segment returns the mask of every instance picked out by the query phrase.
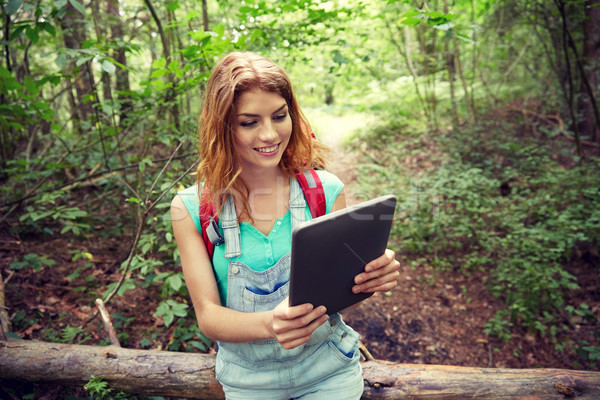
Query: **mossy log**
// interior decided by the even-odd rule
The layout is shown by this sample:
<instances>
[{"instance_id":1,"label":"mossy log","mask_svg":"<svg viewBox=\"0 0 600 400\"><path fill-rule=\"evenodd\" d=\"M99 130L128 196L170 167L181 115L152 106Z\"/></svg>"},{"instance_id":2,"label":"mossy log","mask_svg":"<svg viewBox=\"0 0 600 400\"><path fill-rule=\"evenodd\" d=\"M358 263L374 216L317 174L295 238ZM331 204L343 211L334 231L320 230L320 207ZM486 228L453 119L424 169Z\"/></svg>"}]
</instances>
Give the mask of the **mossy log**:
<instances>
[{"instance_id":1,"label":"mossy log","mask_svg":"<svg viewBox=\"0 0 600 400\"><path fill-rule=\"evenodd\" d=\"M222 389L214 377L215 355L172 352L155 350L139 350L108 346L74 345L10 339L6 341L0 341L0 380L13 380L54 383L69 386L81 386L88 382L92 376L102 377L112 388L130 393L200 399L224 399ZM600 372L553 369L501 369L432 365L401 364L373 360L362 363L365 385L364 399L530 399L600 399Z\"/></svg>"}]
</instances>

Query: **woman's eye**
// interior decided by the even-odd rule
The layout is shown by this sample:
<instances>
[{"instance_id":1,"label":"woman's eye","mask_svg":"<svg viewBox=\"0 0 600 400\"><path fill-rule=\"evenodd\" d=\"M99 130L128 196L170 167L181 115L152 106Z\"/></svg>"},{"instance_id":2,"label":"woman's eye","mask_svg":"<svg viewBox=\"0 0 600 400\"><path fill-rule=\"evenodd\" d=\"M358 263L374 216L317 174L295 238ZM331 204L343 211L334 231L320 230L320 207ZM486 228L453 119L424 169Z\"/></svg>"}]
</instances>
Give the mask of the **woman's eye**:
<instances>
[{"instance_id":1,"label":"woman's eye","mask_svg":"<svg viewBox=\"0 0 600 400\"><path fill-rule=\"evenodd\" d=\"M242 122L239 124L243 127L250 127L256 124L256 121L245 121L247 122Z\"/></svg>"},{"instance_id":2,"label":"woman's eye","mask_svg":"<svg viewBox=\"0 0 600 400\"><path fill-rule=\"evenodd\" d=\"M287 117L287 113L283 113L285 114L280 114L275 116L274 119L274 120L279 121L283 120Z\"/></svg>"}]
</instances>

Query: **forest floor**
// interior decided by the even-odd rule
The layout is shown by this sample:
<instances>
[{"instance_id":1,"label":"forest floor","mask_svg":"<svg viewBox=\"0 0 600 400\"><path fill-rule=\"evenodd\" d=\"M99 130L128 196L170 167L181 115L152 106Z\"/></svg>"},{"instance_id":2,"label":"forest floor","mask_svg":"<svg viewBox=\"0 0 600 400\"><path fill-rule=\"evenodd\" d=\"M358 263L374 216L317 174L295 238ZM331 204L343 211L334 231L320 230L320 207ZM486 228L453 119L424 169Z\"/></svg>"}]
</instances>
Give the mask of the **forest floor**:
<instances>
[{"instance_id":1,"label":"forest floor","mask_svg":"<svg viewBox=\"0 0 600 400\"><path fill-rule=\"evenodd\" d=\"M395 290L387 294L377 294L343 317L361 335L363 343L375 358L405 363L432 364L504 368L530 368L599 369L592 365L582 365L580 355L556 349L557 343L571 343L572 338L558 336L555 341L549 337L526 331L514 331L510 341L505 341L484 333L485 325L496 312L504 307L504 301L493 296L486 286L484 273L476 272L469 274L436 271L432 266L421 264L417 267L413 267L406 256L397 252L397 258L401 263L399 284ZM309 116L317 132L328 132L321 139L333 149L334 156L329 168L345 182L346 201L350 205L365 199L355 185L361 155L346 150L345 141L352 133L367 128L373 121L369 117L356 114L350 116L338 116L317 112ZM580 289L570 294L574 304L586 303L598 318L596 322L570 321L565 317L564 323L574 327L579 340L587 340L592 345L598 345L594 332L600 331L600 306L598 265L581 259L574 259L568 267L569 272L578 278ZM412 170L417 170L422 163L416 163Z\"/></svg>"},{"instance_id":2,"label":"forest floor","mask_svg":"<svg viewBox=\"0 0 600 400\"><path fill-rule=\"evenodd\" d=\"M404 363L439 364L482 367L592 369L598 367L580 364L579 355L555 350L556 343L549 338L528 332L514 332L508 342L484 334L485 323L504 305L501 299L493 297L484 284L483 274L476 272L467 275L449 272L441 273L426 264L413 268L404 255L397 253L401 266L398 288L387 294L377 294L343 317L362 337L362 342L375 358ZM51 236L33 235L26 237L13 237L5 228L0 233L0 273L6 284L6 305L15 325L20 326L14 333L25 339L64 340L65 327L79 327L86 323L94 311L93 305L96 297L103 293L104 287L120 278L119 265L128 249L130 238L83 239L79 241L58 235ZM152 287L128 290L123 296L117 296L107 305L117 332L126 335L124 346L134 348L166 348L173 335L174 326L167 330L162 319L153 316L157 306L160 288ZM346 194L349 205L361 200L355 190L357 154L345 153L341 145L348 131L368 122L333 116L328 124L339 127L325 140L338 154L330 169L346 183ZM577 277L581 289L572 293L571 297L587 304L597 316L600 310L600 297L597 292L600 282L596 266L575 261L568 268ZM77 290L69 277L74 271L72 251L83 249L93 254L91 275L95 289ZM16 270L8 268L15 259L21 260L27 253L35 253L56 261L57 265L41 266L40 272L27 268ZM85 327L86 344L107 342L101 322L97 319ZM592 332L600 329L597 321L592 324L571 319L567 321L583 340L589 339L595 344ZM162 333L143 347L140 342L157 331ZM571 340L558 336L557 340Z\"/></svg>"}]
</instances>

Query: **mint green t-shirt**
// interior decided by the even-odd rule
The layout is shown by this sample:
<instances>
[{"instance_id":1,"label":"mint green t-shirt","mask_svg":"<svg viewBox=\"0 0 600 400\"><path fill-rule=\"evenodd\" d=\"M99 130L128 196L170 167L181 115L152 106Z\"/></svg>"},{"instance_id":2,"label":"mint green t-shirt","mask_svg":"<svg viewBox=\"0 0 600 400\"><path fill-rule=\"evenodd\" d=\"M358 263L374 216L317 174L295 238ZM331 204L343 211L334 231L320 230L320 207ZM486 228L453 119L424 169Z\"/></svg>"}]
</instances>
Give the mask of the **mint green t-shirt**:
<instances>
[{"instance_id":1,"label":"mint green t-shirt","mask_svg":"<svg viewBox=\"0 0 600 400\"><path fill-rule=\"evenodd\" d=\"M275 265L283 256L291 251L291 217L289 209L284 216L276 220L269 234L266 236L249 223L245 222L240 222L241 247L242 255L236 260L245 264L255 271L264 271ZM221 303L225 306L227 295L227 282L228 260L224 258L225 245L215 246L213 258L213 265L221 299ZM344 186L337 176L326 171L319 170L317 173L323 185L326 201L326 213L330 212L332 206ZM198 231L202 233L199 215L199 203L198 186L194 185L177 193L183 201ZM305 211L305 220L313 219L307 204ZM219 230L223 233L219 222Z\"/></svg>"}]
</instances>

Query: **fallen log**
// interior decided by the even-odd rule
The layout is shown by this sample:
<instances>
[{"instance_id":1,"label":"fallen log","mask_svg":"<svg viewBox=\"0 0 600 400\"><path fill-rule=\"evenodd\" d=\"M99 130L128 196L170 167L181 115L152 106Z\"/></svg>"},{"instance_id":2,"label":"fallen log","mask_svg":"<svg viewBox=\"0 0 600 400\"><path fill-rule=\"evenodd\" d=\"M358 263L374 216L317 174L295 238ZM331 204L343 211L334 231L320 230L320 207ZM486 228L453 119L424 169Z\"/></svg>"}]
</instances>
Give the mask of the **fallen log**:
<instances>
[{"instance_id":1,"label":"fallen log","mask_svg":"<svg viewBox=\"0 0 600 400\"><path fill-rule=\"evenodd\" d=\"M171 397L182 397L198 399L224 399L220 384L214 378L215 355L183 353L153 350L139 350L108 346L74 345L10 339L6 341L0 341L0 379L51 383L80 387L89 381L92 376L102 377L112 388L130 393ZM429 365L401 364L375 360L362 363L365 383L364 399L460 399L464 398L489 399L563 399L567 398L590 399L600 399L600 372L553 369L502 369Z\"/></svg>"}]
</instances>

